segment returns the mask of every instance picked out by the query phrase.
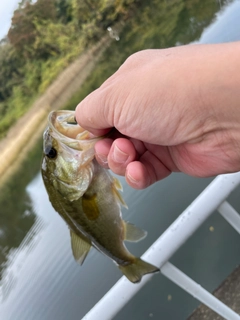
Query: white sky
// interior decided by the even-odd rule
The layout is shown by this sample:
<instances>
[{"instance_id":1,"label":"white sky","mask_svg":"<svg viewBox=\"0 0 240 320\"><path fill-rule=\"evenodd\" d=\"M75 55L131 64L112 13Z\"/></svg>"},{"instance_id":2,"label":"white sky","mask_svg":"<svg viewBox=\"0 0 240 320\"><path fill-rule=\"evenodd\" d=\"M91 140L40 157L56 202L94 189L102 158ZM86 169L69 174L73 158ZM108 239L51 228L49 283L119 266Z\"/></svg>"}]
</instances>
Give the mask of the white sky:
<instances>
[{"instance_id":1,"label":"white sky","mask_svg":"<svg viewBox=\"0 0 240 320\"><path fill-rule=\"evenodd\" d=\"M11 24L11 20L14 10L17 9L19 1L21 0L0 0L0 39L1 39L7 34Z\"/></svg>"}]
</instances>

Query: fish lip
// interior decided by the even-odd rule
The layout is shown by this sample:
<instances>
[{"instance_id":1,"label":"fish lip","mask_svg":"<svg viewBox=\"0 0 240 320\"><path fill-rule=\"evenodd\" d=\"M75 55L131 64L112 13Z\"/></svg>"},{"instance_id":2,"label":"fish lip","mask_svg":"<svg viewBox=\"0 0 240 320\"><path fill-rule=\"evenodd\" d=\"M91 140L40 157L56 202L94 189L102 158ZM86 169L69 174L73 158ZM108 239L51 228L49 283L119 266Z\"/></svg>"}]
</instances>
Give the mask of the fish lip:
<instances>
[{"instance_id":1,"label":"fish lip","mask_svg":"<svg viewBox=\"0 0 240 320\"><path fill-rule=\"evenodd\" d=\"M61 138L61 137L65 140L66 138L70 140L70 141L74 141L74 139L67 136L66 136L58 131L55 127L53 123L54 120L55 122L57 115L57 111L51 111L48 116L48 124L52 131L56 134L57 138ZM71 113L74 111L71 111L61 110L61 113Z\"/></svg>"},{"instance_id":2,"label":"fish lip","mask_svg":"<svg viewBox=\"0 0 240 320\"><path fill-rule=\"evenodd\" d=\"M75 112L70 110L64 110L54 111L54 110L50 112L48 116L48 124L50 128L54 134L56 138L61 140L62 143L66 144L66 139L70 142L81 141L88 140L92 142L96 141L96 142L104 138L104 136L92 137L91 137L88 139L84 139L80 140L69 137L58 131L55 127L53 123L56 121L57 116L61 114L75 114ZM82 127L78 124L81 129ZM85 130L86 132L88 131L86 130Z\"/></svg>"}]
</instances>

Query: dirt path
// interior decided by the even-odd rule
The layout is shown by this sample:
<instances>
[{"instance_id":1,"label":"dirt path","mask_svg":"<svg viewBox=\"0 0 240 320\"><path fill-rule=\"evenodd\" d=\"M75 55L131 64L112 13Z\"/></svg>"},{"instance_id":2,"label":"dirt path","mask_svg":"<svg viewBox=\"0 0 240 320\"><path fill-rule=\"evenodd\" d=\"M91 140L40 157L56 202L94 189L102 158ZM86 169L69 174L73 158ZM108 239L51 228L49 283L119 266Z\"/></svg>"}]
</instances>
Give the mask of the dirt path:
<instances>
[{"instance_id":1,"label":"dirt path","mask_svg":"<svg viewBox=\"0 0 240 320\"><path fill-rule=\"evenodd\" d=\"M0 186L15 172L29 151L42 134L47 122L47 116L51 109L53 110L62 108L72 96L76 92L77 92L83 83L90 74L102 54L111 42L110 36L106 36L97 44L83 54L66 69L65 69L46 91L42 96L37 99L29 111L16 122L16 124L11 127L6 137L0 141Z\"/></svg>"}]
</instances>

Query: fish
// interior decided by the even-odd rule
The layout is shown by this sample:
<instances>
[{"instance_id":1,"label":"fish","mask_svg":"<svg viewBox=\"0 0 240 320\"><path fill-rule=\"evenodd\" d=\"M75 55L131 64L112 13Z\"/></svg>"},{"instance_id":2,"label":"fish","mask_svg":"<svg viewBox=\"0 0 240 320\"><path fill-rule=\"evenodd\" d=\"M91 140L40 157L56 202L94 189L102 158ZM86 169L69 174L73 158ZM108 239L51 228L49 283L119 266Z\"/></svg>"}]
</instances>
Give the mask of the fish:
<instances>
[{"instance_id":1,"label":"fish","mask_svg":"<svg viewBox=\"0 0 240 320\"><path fill-rule=\"evenodd\" d=\"M140 282L143 275L160 271L157 267L130 253L123 242L128 241L136 242L145 238L147 232L122 219L121 206L127 206L120 193L122 186L119 180L111 174L109 170L99 165L95 158L95 153L94 149L95 143L105 137L97 137L81 127L76 121L74 111L65 110L51 111L48 117L48 123L43 135L43 157L41 169L42 178L51 203L56 212L64 219L70 230L71 248L75 260L82 265L91 247L96 249L113 260L124 275L133 283Z\"/></svg>"}]
</instances>

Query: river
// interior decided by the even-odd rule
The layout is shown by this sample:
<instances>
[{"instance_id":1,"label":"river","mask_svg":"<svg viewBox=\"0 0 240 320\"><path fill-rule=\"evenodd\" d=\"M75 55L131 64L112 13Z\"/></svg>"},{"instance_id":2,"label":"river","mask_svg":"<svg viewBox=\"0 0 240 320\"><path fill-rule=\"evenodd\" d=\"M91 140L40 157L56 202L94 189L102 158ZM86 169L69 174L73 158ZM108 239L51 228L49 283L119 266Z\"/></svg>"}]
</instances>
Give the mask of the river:
<instances>
[{"instance_id":1,"label":"river","mask_svg":"<svg viewBox=\"0 0 240 320\"><path fill-rule=\"evenodd\" d=\"M42 141L38 141L35 148L31 151L19 170L0 191L0 320L70 320L81 319L90 309L111 287L122 275L111 260L92 249L82 267L75 262L71 252L69 229L50 204L39 171L41 160ZM196 0L192 1L167 0L163 1L143 1L135 15L127 21L120 35L120 41L114 42L107 50L83 87L84 93L92 91L117 69L124 60L133 52L147 48L161 48L192 43L216 43L240 40L240 1ZM142 242L126 245L131 252L139 256L149 247L209 183L212 179L193 178L183 174L177 173L143 191L134 190L127 186L123 178L120 178L124 189L123 196L130 209L123 209L123 215L125 219L148 231L148 236ZM240 242L237 234L223 219L219 214L215 213L207 220L191 238L171 259L174 264L208 290L212 292L239 263ZM137 294L115 318L116 320L153 319L169 320L174 319L186 319L199 303L159 273ZM230 197L233 206L240 212L239 187Z\"/></svg>"}]
</instances>

